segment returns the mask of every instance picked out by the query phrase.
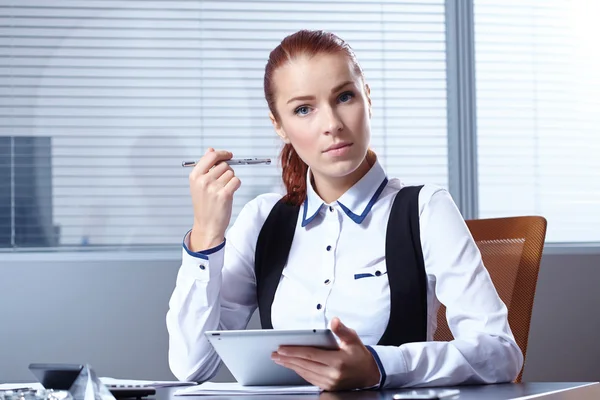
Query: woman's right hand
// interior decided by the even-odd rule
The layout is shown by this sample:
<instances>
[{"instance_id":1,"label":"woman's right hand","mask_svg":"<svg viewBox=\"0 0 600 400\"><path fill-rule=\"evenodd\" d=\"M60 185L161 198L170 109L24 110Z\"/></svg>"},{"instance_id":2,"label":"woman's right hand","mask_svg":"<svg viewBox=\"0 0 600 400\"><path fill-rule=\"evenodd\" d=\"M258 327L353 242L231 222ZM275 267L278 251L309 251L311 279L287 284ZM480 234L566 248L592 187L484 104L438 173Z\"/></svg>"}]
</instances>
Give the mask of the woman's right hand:
<instances>
[{"instance_id":1,"label":"woman's right hand","mask_svg":"<svg viewBox=\"0 0 600 400\"><path fill-rule=\"evenodd\" d=\"M227 151L216 151L210 147L203 157L199 160L189 176L191 194L194 213L194 222L190 239L190 250L194 252L206 250L217 246L223 242L226 229L231 219L233 196L235 192L241 185L241 181L235 175L234 171L225 161L232 158L232 153Z\"/></svg>"}]
</instances>

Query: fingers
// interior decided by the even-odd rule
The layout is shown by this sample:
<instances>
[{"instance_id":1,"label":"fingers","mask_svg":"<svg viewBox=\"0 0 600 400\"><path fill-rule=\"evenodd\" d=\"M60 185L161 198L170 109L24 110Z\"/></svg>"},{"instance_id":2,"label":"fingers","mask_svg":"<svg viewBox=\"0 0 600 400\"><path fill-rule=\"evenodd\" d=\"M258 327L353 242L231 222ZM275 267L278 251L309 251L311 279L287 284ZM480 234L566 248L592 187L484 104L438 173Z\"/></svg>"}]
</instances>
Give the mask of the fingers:
<instances>
[{"instance_id":1,"label":"fingers","mask_svg":"<svg viewBox=\"0 0 600 400\"><path fill-rule=\"evenodd\" d=\"M288 361L284 356L277 361L275 361L277 364L285 367L290 369L294 371L304 379L311 384L319 387L325 390L331 390L332 383L327 379L327 375L320 373L310 366L304 366Z\"/></svg>"},{"instance_id":2,"label":"fingers","mask_svg":"<svg viewBox=\"0 0 600 400\"><path fill-rule=\"evenodd\" d=\"M191 187L204 188L201 190L210 190L216 193L217 192L228 197L233 196L234 192L241 186L241 181L236 177L234 172L230 166L225 161L232 158L232 153L227 151L216 151L212 148L208 148L204 156L199 161L190 174L189 178Z\"/></svg>"},{"instance_id":3,"label":"fingers","mask_svg":"<svg viewBox=\"0 0 600 400\"><path fill-rule=\"evenodd\" d=\"M209 179L214 180L219 180L225 172L229 171L233 172L233 171L230 166L226 163L222 161L221 161L215 165L210 171L206 173L206 175ZM224 184L223 185L229 181L227 180L222 183Z\"/></svg>"},{"instance_id":4,"label":"fingers","mask_svg":"<svg viewBox=\"0 0 600 400\"><path fill-rule=\"evenodd\" d=\"M227 195L231 195L241 186L241 182L239 178L235 177L234 171L225 163L221 163L215 167L212 172L214 171L216 175L220 173L221 168L223 164L226 166L224 172L218 177L217 182L221 185L222 189Z\"/></svg>"},{"instance_id":5,"label":"fingers","mask_svg":"<svg viewBox=\"0 0 600 400\"><path fill-rule=\"evenodd\" d=\"M331 329L334 334L339 337L342 342L346 344L362 344L362 342L355 330L349 328L343 324L339 318L336 317L331 320Z\"/></svg>"},{"instance_id":6,"label":"fingers","mask_svg":"<svg viewBox=\"0 0 600 400\"><path fill-rule=\"evenodd\" d=\"M327 374L330 367L324 364L306 359L302 358L278 355L274 357L274 361L281 364L292 365L301 367L305 369L310 370L319 374L323 375Z\"/></svg>"},{"instance_id":7,"label":"fingers","mask_svg":"<svg viewBox=\"0 0 600 400\"><path fill-rule=\"evenodd\" d=\"M233 195L234 192L238 190L241 185L241 183L240 179L234 176L229 181L225 186L223 189L228 195Z\"/></svg>"},{"instance_id":8,"label":"fingers","mask_svg":"<svg viewBox=\"0 0 600 400\"><path fill-rule=\"evenodd\" d=\"M220 175L216 180L218 181L223 188L235 175L235 173L231 167L227 166L227 168ZM215 175L219 175L219 171L215 171ZM218 168L216 167L210 172L212 172ZM225 163L220 163L218 167L222 165Z\"/></svg>"},{"instance_id":9,"label":"fingers","mask_svg":"<svg viewBox=\"0 0 600 400\"><path fill-rule=\"evenodd\" d=\"M276 354L280 356L299 358L322 364L326 365L330 365L332 361L336 359L336 351L332 350L325 350L307 346L281 346L278 350Z\"/></svg>"},{"instance_id":10,"label":"fingers","mask_svg":"<svg viewBox=\"0 0 600 400\"><path fill-rule=\"evenodd\" d=\"M208 172L200 175L198 170L196 170L197 165L189 176L190 186L192 188L201 188L204 190L208 189L219 190L224 187L233 175L230 174L222 179L218 181L224 173L231 169L227 163L220 162ZM214 185L215 181L219 184Z\"/></svg>"},{"instance_id":11,"label":"fingers","mask_svg":"<svg viewBox=\"0 0 600 400\"><path fill-rule=\"evenodd\" d=\"M192 174L196 174L201 175L206 174L214 166L219 162L222 161L228 160L232 158L232 153L228 151L216 151L210 147L205 155L201 158L193 169Z\"/></svg>"}]
</instances>

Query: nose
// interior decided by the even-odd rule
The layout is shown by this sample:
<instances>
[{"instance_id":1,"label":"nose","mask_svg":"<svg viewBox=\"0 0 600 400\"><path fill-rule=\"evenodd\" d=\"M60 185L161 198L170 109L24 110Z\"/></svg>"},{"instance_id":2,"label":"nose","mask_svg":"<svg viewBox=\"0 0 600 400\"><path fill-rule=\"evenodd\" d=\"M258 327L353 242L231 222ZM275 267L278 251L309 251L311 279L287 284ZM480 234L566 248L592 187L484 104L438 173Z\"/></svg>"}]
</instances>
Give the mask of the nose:
<instances>
[{"instance_id":1,"label":"nose","mask_svg":"<svg viewBox=\"0 0 600 400\"><path fill-rule=\"evenodd\" d=\"M323 122L323 132L326 134L336 134L344 128L343 122L342 121L338 114L334 109L328 107L322 112Z\"/></svg>"}]
</instances>

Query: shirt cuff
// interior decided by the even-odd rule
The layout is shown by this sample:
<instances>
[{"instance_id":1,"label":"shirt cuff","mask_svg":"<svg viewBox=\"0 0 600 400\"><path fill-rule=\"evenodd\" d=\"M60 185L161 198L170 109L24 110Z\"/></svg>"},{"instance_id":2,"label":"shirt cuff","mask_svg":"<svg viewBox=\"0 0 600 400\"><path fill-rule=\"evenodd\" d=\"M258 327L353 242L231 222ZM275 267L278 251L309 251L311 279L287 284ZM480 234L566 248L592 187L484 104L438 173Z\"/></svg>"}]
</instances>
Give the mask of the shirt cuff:
<instances>
[{"instance_id":1,"label":"shirt cuff","mask_svg":"<svg viewBox=\"0 0 600 400\"><path fill-rule=\"evenodd\" d=\"M224 254L225 240L216 247L198 252L194 252L189 249L191 229L185 234L183 241L183 246L182 265L187 274L191 275L197 279L202 280L208 280L210 276L220 272L223 266Z\"/></svg>"},{"instance_id":2,"label":"shirt cuff","mask_svg":"<svg viewBox=\"0 0 600 400\"><path fill-rule=\"evenodd\" d=\"M376 346L366 346L372 354L381 372L381 380L378 388L382 389L386 387L402 387L407 380L408 369L403 352L402 347L374 345Z\"/></svg>"},{"instance_id":3,"label":"shirt cuff","mask_svg":"<svg viewBox=\"0 0 600 400\"><path fill-rule=\"evenodd\" d=\"M379 356L372 346L368 345L365 347L369 350L373 357L378 367L380 374L380 380L378 384L374 386L366 388L364 389L377 389L382 388L384 384L386 379L386 375L385 370L382 364Z\"/></svg>"},{"instance_id":4,"label":"shirt cuff","mask_svg":"<svg viewBox=\"0 0 600 400\"><path fill-rule=\"evenodd\" d=\"M205 260L209 260L208 256L219 251L224 248L225 244L225 240L220 244L210 249L205 250L198 252L193 252L189 249L190 239L191 230L185 234L183 242L183 246L185 250L190 256L200 258Z\"/></svg>"}]
</instances>

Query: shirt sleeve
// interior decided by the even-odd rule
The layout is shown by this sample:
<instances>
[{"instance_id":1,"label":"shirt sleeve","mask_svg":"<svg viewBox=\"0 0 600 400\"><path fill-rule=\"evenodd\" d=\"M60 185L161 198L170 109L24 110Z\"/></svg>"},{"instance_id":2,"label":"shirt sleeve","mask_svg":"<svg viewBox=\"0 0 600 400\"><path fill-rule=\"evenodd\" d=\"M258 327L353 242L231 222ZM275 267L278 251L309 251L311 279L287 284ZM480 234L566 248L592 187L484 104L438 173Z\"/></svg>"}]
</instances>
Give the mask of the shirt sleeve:
<instances>
[{"instance_id":1,"label":"shirt sleeve","mask_svg":"<svg viewBox=\"0 0 600 400\"><path fill-rule=\"evenodd\" d=\"M516 378L523 364L522 352L515 341L507 320L507 308L498 295L488 273L483 264L481 255L462 216L446 190L425 186L420 193L420 228L423 253L428 281L433 282L436 298L446 306L448 325L455 339L449 342L424 342L408 343L401 346L372 346L377 355L376 359L382 374L381 387L427 386L509 382Z\"/></svg>"},{"instance_id":2,"label":"shirt sleeve","mask_svg":"<svg viewBox=\"0 0 600 400\"><path fill-rule=\"evenodd\" d=\"M244 207L227 233L225 242L214 248L200 252L189 251L189 231L184 237L181 266L178 272L175 288L170 298L166 321L169 338L169 349L168 358L171 371L180 380L201 382L210 379L218 370L220 359L204 335L205 331L220 330L245 329L253 313L257 307L256 292L256 282L254 272L254 254L257 238L265 219L278 197L263 195L250 202Z\"/></svg>"}]
</instances>

